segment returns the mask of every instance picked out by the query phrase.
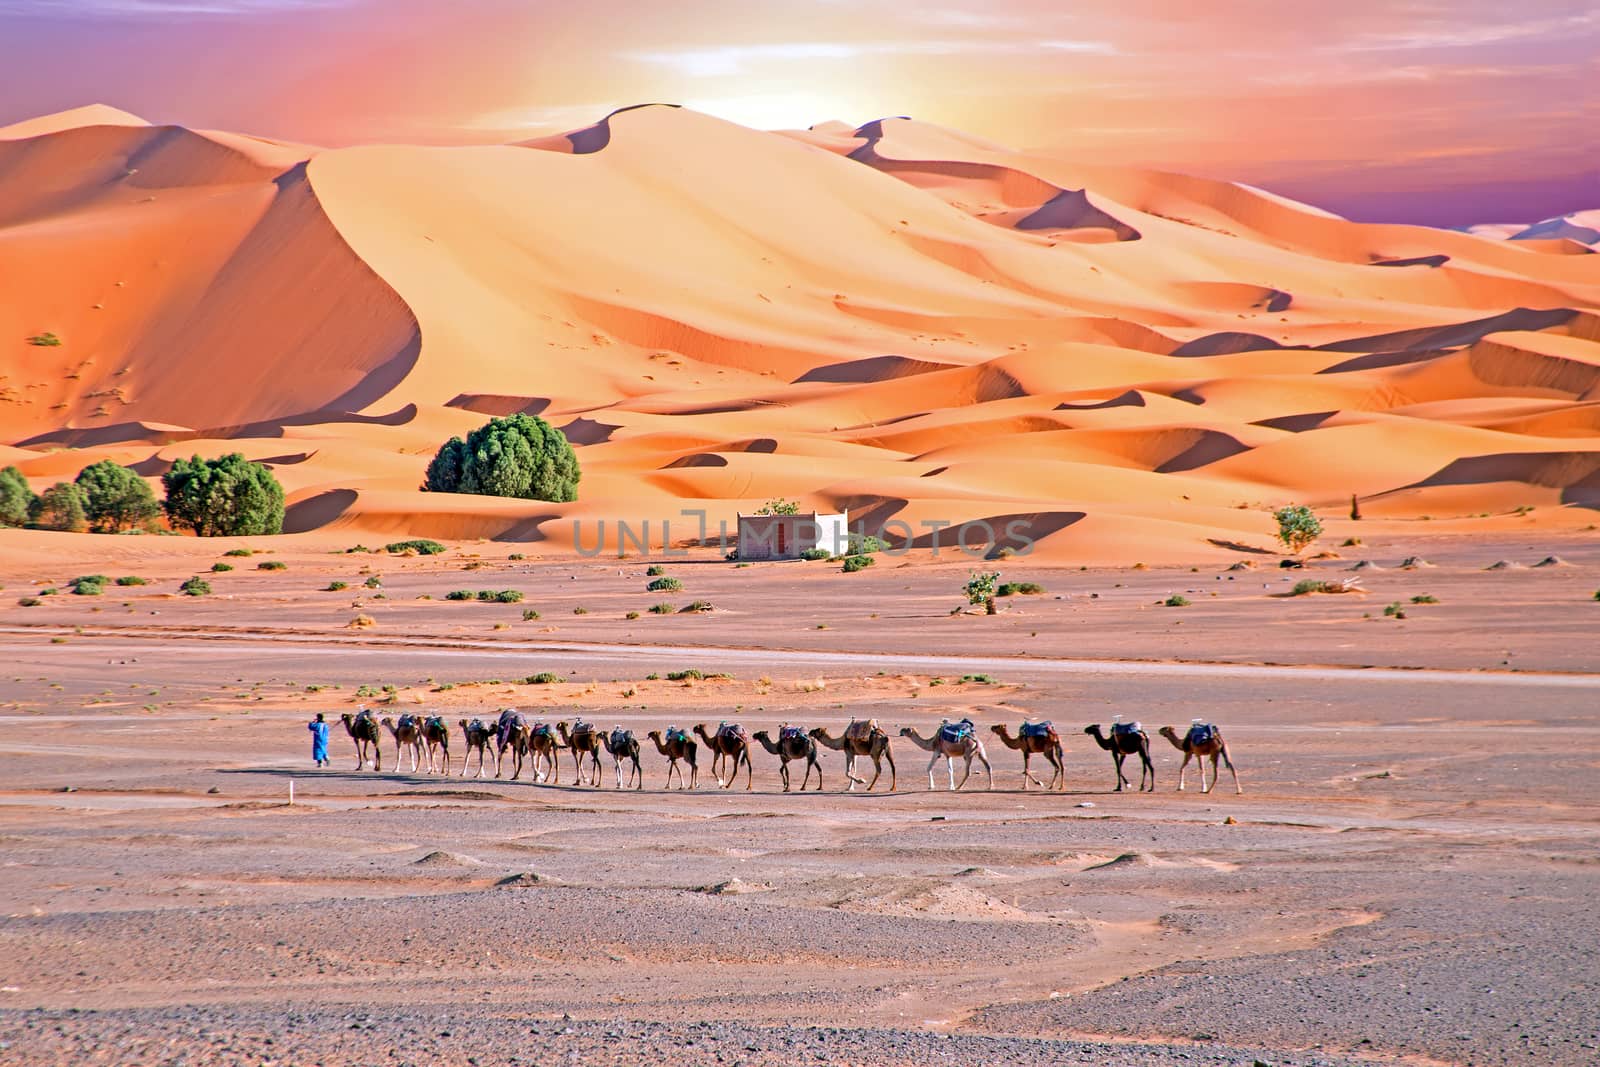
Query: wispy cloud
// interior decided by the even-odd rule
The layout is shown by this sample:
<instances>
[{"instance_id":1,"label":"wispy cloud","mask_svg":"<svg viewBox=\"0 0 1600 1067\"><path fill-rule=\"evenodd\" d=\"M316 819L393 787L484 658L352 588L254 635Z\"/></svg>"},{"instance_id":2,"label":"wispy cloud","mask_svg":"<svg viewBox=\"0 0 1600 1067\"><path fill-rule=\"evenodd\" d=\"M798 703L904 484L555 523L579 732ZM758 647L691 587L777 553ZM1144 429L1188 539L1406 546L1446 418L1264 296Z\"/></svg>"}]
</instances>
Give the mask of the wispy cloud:
<instances>
[{"instance_id":1,"label":"wispy cloud","mask_svg":"<svg viewBox=\"0 0 1600 1067\"><path fill-rule=\"evenodd\" d=\"M57 18L92 19L98 17L126 18L188 16L244 16L351 6L363 0L0 0L0 14Z\"/></svg>"},{"instance_id":2,"label":"wispy cloud","mask_svg":"<svg viewBox=\"0 0 1600 1067\"><path fill-rule=\"evenodd\" d=\"M624 53L626 58L669 67L691 77L716 77L747 73L754 67L777 63L824 61L846 61L875 56L933 56L1018 55L1062 53L1113 55L1117 49L1107 41L1058 39L1041 41L945 40L777 43L735 45Z\"/></svg>"},{"instance_id":3,"label":"wispy cloud","mask_svg":"<svg viewBox=\"0 0 1600 1067\"><path fill-rule=\"evenodd\" d=\"M1411 51L1479 47L1517 41L1567 38L1591 31L1600 33L1600 10L1570 16L1472 25L1463 23L1443 24L1396 33L1372 33L1356 37L1334 46L1332 50L1350 52Z\"/></svg>"}]
</instances>

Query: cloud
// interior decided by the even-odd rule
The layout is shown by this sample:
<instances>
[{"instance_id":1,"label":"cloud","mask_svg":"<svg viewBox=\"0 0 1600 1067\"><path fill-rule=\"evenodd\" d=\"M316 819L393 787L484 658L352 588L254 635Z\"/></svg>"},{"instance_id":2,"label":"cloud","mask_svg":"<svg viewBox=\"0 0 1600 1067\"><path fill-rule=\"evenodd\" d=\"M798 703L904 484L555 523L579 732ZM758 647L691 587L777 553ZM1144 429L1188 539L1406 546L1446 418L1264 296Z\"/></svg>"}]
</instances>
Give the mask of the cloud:
<instances>
[{"instance_id":1,"label":"cloud","mask_svg":"<svg viewBox=\"0 0 1600 1067\"><path fill-rule=\"evenodd\" d=\"M1456 24L1422 28L1400 33L1369 33L1335 46L1333 50L1347 52L1430 50L1478 47L1522 40L1569 38L1574 35L1583 36L1586 31L1600 31L1600 11L1571 16L1474 25Z\"/></svg>"},{"instance_id":2,"label":"cloud","mask_svg":"<svg viewBox=\"0 0 1600 1067\"><path fill-rule=\"evenodd\" d=\"M1116 47L1105 41L1060 39L1039 41L931 40L909 41L814 42L753 44L624 53L626 58L668 67L690 77L717 77L745 73L763 64L816 61L847 61L876 56L936 56L1019 55L1060 53L1115 55Z\"/></svg>"},{"instance_id":3,"label":"cloud","mask_svg":"<svg viewBox=\"0 0 1600 1067\"><path fill-rule=\"evenodd\" d=\"M87 20L95 18L138 18L222 16L245 16L352 6L362 0L0 0L0 14L53 18Z\"/></svg>"}]
</instances>

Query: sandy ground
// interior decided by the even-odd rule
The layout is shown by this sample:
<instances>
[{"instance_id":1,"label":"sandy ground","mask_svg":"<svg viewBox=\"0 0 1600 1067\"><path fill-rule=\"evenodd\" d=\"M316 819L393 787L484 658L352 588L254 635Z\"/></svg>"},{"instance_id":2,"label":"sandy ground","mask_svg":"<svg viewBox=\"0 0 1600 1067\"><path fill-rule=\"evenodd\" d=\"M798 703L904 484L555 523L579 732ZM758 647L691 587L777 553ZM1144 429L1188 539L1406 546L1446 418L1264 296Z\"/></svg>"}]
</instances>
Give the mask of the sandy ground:
<instances>
[{"instance_id":1,"label":"sandy ground","mask_svg":"<svg viewBox=\"0 0 1600 1067\"><path fill-rule=\"evenodd\" d=\"M1600 812L1590 787L1600 760L1593 650L1600 544L1578 536L1531 541L1419 540L1369 545L1313 566L1319 575L1371 557L1386 568L1361 572L1371 594L1284 599L1278 570L1005 568L1047 588L992 617L950 615L965 563L880 564L853 576L824 564L754 566L664 560L712 614L623 617L662 598L643 591L645 561L507 560L507 545L461 545L434 559L334 554L328 544L288 538L214 576L212 598L176 598L175 583L220 558L174 538L65 539L52 568L1 562L5 787L0 793L0 1058L9 1063L107 1063L1220 1064L1591 1064L1600 1047L1591 1001L1600 959L1586 924L1600 884ZM462 718L516 705L535 715L648 728L736 718L755 729L786 721L837 727L856 714L927 730L942 717L970 713L985 731L996 786L928 792L925 755L897 739L898 790L844 794L840 754L824 751L825 791L782 794L773 757L757 752L753 787L663 790L664 760L647 751L643 791L601 789L462 776L458 731L449 781L424 774L358 771L349 738L334 736L332 769L311 768L304 720L362 703ZM1153 731L1199 715L1223 725L1246 791L1175 792L1179 753ZM1120 712L1151 729L1158 792L1114 794L1111 761L1080 730ZM1067 742L1065 791L1022 790L1021 760L986 728L1050 717ZM14 598L87 572L141 574L152 584L16 607ZM443 602L452 588L522 588L521 605ZM684 683L664 676L688 668L732 676ZM1190 591L1191 608L1154 607L1172 591ZM345 627L357 610L376 616L373 630ZM521 685L539 670L569 681ZM1437 566L1399 571L1410 554Z\"/></svg>"}]
</instances>

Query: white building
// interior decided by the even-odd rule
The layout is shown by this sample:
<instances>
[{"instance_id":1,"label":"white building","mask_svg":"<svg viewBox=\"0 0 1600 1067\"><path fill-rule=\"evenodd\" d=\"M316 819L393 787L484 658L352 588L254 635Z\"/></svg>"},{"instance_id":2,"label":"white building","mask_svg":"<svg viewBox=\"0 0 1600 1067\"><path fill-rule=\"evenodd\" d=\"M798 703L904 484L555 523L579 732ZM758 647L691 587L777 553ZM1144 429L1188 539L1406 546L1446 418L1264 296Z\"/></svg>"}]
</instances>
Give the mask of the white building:
<instances>
[{"instance_id":1,"label":"white building","mask_svg":"<svg viewBox=\"0 0 1600 1067\"><path fill-rule=\"evenodd\" d=\"M843 553L848 545L848 511L835 514L803 513L780 515L738 514L738 556L740 560L770 560L799 558L802 552L819 547L835 554Z\"/></svg>"}]
</instances>

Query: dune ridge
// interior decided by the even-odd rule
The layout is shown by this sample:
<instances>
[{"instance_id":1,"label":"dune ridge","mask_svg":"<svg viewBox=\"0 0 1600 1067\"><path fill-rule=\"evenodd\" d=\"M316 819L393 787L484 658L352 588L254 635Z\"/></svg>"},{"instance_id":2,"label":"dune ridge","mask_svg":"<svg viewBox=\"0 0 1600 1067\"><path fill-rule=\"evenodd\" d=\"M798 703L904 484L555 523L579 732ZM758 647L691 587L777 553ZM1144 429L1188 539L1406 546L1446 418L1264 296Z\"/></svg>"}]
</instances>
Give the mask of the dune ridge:
<instances>
[{"instance_id":1,"label":"dune ridge","mask_svg":"<svg viewBox=\"0 0 1600 1067\"><path fill-rule=\"evenodd\" d=\"M777 495L882 521L1023 519L1060 558L1174 560L1233 554L1219 543L1266 546L1261 508L1290 499L1342 511L1355 493L1375 518L1401 521L1552 505L1536 522L1587 525L1596 506L1592 457L1600 456L1600 260L1583 241L1594 213L1475 233L1355 223L1249 186L1019 152L910 119L765 134L672 106L639 106L558 138L487 147L370 146L329 150L149 123L97 106L0 128L0 263L13 264L0 314L0 451L39 486L108 456L155 477L179 454L236 450L273 462L290 493L291 528L572 541L573 520L661 517L703 507L713 522ZM535 412L570 431L585 471L582 500L565 505L422 494L416 487L436 445L496 414Z\"/></svg>"}]
</instances>

